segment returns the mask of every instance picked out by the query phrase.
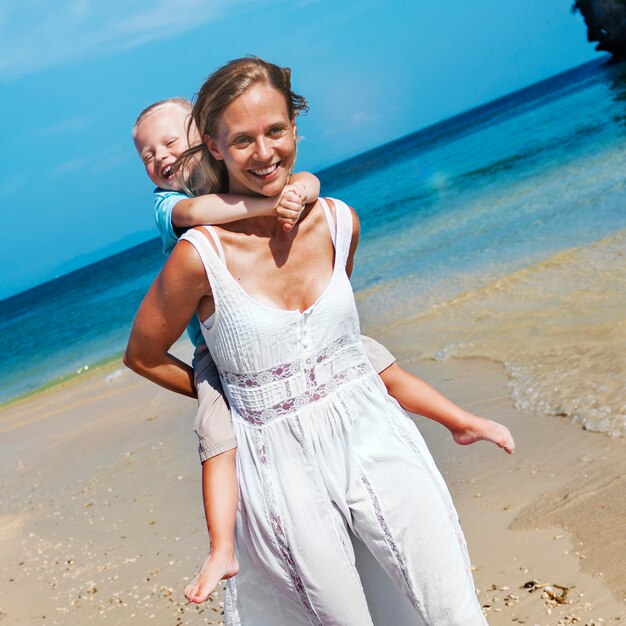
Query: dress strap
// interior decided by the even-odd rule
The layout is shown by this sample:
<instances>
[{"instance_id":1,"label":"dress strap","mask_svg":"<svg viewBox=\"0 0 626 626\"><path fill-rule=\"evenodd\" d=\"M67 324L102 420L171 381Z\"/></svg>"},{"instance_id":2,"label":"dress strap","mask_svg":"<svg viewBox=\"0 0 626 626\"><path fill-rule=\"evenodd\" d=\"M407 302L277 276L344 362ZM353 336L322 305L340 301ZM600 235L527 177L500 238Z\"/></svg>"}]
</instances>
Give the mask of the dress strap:
<instances>
[{"instance_id":1,"label":"dress strap","mask_svg":"<svg viewBox=\"0 0 626 626\"><path fill-rule=\"evenodd\" d=\"M337 259L344 268L348 258L351 243L353 226L352 212L348 206L343 201L332 198L335 207L336 227L336 237L335 246Z\"/></svg>"},{"instance_id":2,"label":"dress strap","mask_svg":"<svg viewBox=\"0 0 626 626\"><path fill-rule=\"evenodd\" d=\"M217 310L219 303L223 298L224 291L229 288L228 273L224 259L224 252L216 232L210 227L205 227L214 243L215 243L215 249L211 244L208 237L203 234L200 230L196 228L187 230L179 239L184 240L193 245L204 267L215 301Z\"/></svg>"},{"instance_id":3,"label":"dress strap","mask_svg":"<svg viewBox=\"0 0 626 626\"><path fill-rule=\"evenodd\" d=\"M185 240L192 244L196 250L210 278L214 271L214 267L218 258L221 260L223 253L218 254L205 236L197 229L189 229L180 237L180 241ZM217 249L221 251L221 246Z\"/></svg>"},{"instance_id":4,"label":"dress strap","mask_svg":"<svg viewBox=\"0 0 626 626\"><path fill-rule=\"evenodd\" d=\"M325 198L319 197L318 199L324 211L329 227L332 241L334 246L336 247L336 227L334 219L332 213L328 204Z\"/></svg>"},{"instance_id":5,"label":"dress strap","mask_svg":"<svg viewBox=\"0 0 626 626\"><path fill-rule=\"evenodd\" d=\"M212 239L214 243L218 253L220 260L226 265L225 255L224 252L223 247L219 238L213 227L209 225L204 225L203 228L208 232Z\"/></svg>"}]
</instances>

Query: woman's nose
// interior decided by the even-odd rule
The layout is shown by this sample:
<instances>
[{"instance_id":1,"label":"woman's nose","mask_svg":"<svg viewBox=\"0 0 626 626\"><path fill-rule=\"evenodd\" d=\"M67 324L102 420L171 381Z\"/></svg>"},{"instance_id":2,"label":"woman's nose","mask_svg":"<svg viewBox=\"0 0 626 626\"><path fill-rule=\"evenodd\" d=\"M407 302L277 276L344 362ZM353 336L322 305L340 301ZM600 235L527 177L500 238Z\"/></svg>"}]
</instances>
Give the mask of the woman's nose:
<instances>
[{"instance_id":1,"label":"woman's nose","mask_svg":"<svg viewBox=\"0 0 626 626\"><path fill-rule=\"evenodd\" d=\"M258 160L262 161L266 159L271 156L271 152L270 147L267 141L263 138L256 141L256 146L255 155Z\"/></svg>"}]
</instances>

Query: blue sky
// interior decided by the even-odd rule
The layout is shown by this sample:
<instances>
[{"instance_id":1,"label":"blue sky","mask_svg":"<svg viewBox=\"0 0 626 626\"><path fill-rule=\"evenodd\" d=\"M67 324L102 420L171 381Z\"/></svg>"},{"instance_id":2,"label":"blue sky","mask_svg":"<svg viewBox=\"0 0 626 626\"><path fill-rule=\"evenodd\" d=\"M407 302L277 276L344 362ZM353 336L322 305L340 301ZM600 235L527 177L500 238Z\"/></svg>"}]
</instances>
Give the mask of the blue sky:
<instances>
[{"instance_id":1,"label":"blue sky","mask_svg":"<svg viewBox=\"0 0 626 626\"><path fill-rule=\"evenodd\" d=\"M172 96L192 97L206 77L226 60L253 53L292 68L295 89L309 98L310 113L299 121L299 132L305 138L300 147L299 168L314 171L597 57L593 47L587 43L582 17L571 14L571 0L436 0L316 0L251 2L247 0L108 0L7 0L0 8L0 87L2 94L1 147L4 165L0 171L0 183L5 231L0 252L0 299L157 235L152 218L152 190L130 140L130 129L138 112L153 101Z\"/></svg>"}]
</instances>

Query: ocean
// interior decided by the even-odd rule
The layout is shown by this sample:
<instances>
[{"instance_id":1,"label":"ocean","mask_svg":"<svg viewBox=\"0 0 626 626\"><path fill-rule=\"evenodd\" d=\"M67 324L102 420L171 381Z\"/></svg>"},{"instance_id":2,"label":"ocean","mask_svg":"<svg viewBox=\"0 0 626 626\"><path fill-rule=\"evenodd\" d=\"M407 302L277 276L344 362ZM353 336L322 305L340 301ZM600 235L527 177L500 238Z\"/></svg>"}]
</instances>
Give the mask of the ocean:
<instances>
[{"instance_id":1,"label":"ocean","mask_svg":"<svg viewBox=\"0 0 626 626\"><path fill-rule=\"evenodd\" d=\"M377 337L394 352L402 364L457 357L485 357L503 364L511 379L511 393L517 406L550 417L568 417L590 430L626 436L626 406L624 378L626 360L626 66L598 61L582 66L358 156L320 172L323 195L342 198L358 210L363 230L353 280L364 332ZM123 353L135 310L164 260L156 239L0 302L0 403L82 373Z\"/></svg>"}]
</instances>

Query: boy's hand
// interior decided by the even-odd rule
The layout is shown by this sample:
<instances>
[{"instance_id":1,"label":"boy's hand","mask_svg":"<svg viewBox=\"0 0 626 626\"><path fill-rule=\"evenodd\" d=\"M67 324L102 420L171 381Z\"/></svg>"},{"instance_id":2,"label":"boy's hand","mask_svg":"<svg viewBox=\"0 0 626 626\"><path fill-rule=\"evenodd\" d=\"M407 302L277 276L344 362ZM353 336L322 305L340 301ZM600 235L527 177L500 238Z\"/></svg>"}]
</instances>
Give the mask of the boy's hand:
<instances>
[{"instance_id":1,"label":"boy's hand","mask_svg":"<svg viewBox=\"0 0 626 626\"><path fill-rule=\"evenodd\" d=\"M305 186L301 183L297 182L293 184L287 184L283 189L278 198L275 210L278 221L282 224L284 232L289 232L297 222L305 206L305 202L307 195Z\"/></svg>"}]
</instances>

